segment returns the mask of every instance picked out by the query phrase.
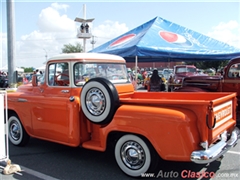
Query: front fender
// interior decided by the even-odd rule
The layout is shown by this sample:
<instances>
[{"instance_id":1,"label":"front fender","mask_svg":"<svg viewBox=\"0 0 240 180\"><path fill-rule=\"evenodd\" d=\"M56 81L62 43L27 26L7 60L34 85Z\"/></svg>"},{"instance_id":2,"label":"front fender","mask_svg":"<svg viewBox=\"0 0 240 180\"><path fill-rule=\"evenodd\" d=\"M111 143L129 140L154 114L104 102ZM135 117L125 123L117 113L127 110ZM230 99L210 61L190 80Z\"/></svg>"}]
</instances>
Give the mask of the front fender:
<instances>
[{"instance_id":1,"label":"front fender","mask_svg":"<svg viewBox=\"0 0 240 180\"><path fill-rule=\"evenodd\" d=\"M117 111L111 123L105 127L101 129L103 137L107 137L108 134L113 131L118 131L137 134L145 136L151 143L161 157L166 160L181 160L188 161L192 151L198 148L198 144L200 140L196 122L197 118L195 114L190 110L178 107L162 107L146 106L126 105L122 105Z\"/></svg>"}]
</instances>

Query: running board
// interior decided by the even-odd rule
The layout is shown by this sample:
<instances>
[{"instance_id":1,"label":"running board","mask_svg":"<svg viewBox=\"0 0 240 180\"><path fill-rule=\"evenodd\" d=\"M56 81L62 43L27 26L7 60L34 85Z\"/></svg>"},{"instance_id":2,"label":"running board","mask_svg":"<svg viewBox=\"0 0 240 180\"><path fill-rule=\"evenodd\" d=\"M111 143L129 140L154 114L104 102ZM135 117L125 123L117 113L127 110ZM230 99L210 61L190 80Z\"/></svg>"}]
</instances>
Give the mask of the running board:
<instances>
[{"instance_id":1,"label":"running board","mask_svg":"<svg viewBox=\"0 0 240 180\"><path fill-rule=\"evenodd\" d=\"M101 145L100 141L96 141L90 140L92 141L87 141L82 144L82 147L88 149L96 150L99 151L103 151L101 152L105 151L105 148L103 147L101 147Z\"/></svg>"}]
</instances>

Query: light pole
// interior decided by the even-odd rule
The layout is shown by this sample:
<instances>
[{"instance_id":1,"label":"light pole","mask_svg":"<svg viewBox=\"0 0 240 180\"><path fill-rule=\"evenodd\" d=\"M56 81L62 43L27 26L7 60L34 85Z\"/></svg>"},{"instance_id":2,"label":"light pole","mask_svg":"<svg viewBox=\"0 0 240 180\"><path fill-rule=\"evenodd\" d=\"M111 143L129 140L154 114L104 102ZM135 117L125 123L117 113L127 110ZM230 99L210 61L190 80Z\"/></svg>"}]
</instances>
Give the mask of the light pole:
<instances>
[{"instance_id":1,"label":"light pole","mask_svg":"<svg viewBox=\"0 0 240 180\"><path fill-rule=\"evenodd\" d=\"M86 39L88 39L92 37L92 35L89 29L88 28L89 28L88 23L93 23L91 22L95 19L94 18L90 19L86 19L86 6L84 3L83 8L83 18L80 18L76 17L74 21L82 23L82 25L81 25L83 29L79 28L81 29L78 29L77 37L83 39L83 52L86 52ZM86 30L86 26L88 26L87 29Z\"/></svg>"}]
</instances>

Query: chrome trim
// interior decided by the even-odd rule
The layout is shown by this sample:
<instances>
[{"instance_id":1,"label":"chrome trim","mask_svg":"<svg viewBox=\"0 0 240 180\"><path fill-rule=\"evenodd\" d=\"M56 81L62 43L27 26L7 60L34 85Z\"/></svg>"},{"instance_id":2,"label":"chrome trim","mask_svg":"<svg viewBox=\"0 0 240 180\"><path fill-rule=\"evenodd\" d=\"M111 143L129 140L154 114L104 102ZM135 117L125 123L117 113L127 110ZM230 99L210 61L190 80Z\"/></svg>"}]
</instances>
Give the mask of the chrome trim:
<instances>
[{"instance_id":1,"label":"chrome trim","mask_svg":"<svg viewBox=\"0 0 240 180\"><path fill-rule=\"evenodd\" d=\"M208 149L208 141L204 141L206 142L201 142L200 145L202 147L206 150Z\"/></svg>"},{"instance_id":2,"label":"chrome trim","mask_svg":"<svg viewBox=\"0 0 240 180\"><path fill-rule=\"evenodd\" d=\"M72 102L76 99L74 98L76 97L72 96L70 98L69 96L69 101Z\"/></svg>"},{"instance_id":3,"label":"chrome trim","mask_svg":"<svg viewBox=\"0 0 240 180\"><path fill-rule=\"evenodd\" d=\"M18 97L18 102L27 102L27 99L19 98Z\"/></svg>"},{"instance_id":4,"label":"chrome trim","mask_svg":"<svg viewBox=\"0 0 240 180\"><path fill-rule=\"evenodd\" d=\"M199 164L203 164L212 162L216 160L224 154L231 148L235 146L237 143L238 139L240 139L240 131L236 126L232 133L230 138L227 142L226 139L226 135L225 131L222 135L223 138L216 144L210 147L209 149L205 150L201 150L193 151L190 158L192 162Z\"/></svg>"}]
</instances>

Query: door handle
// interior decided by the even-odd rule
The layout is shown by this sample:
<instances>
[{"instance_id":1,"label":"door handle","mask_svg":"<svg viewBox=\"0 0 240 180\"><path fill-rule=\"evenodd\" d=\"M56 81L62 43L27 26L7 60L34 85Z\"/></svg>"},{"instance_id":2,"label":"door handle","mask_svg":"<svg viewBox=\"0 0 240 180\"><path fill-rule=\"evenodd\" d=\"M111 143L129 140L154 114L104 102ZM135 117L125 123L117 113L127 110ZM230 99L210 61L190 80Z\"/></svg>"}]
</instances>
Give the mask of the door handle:
<instances>
[{"instance_id":1,"label":"door handle","mask_svg":"<svg viewBox=\"0 0 240 180\"><path fill-rule=\"evenodd\" d=\"M69 90L61 90L62 93L69 93Z\"/></svg>"}]
</instances>

